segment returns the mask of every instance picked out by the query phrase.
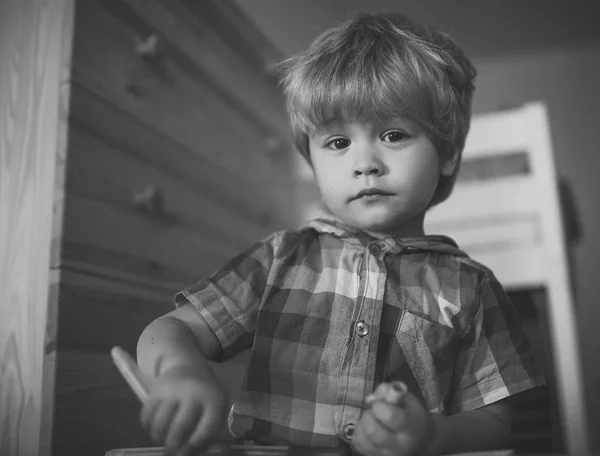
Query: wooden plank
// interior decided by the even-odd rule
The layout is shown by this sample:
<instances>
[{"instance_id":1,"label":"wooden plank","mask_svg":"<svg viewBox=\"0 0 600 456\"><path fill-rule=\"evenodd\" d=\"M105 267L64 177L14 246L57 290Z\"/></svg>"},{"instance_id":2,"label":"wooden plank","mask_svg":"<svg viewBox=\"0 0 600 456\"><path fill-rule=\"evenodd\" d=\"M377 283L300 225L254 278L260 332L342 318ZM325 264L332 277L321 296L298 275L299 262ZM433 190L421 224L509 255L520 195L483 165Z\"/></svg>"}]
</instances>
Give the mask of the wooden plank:
<instances>
[{"instance_id":1,"label":"wooden plank","mask_svg":"<svg viewBox=\"0 0 600 456\"><path fill-rule=\"evenodd\" d=\"M153 288L147 287L141 287L131 284L126 281L110 280L91 274L81 273L77 271L72 271L68 268L64 268L62 275L61 285L65 284L80 289L91 290L90 293L96 292L103 293L103 292L110 293L112 297L117 296L121 299L133 299L140 302L145 302L152 306L165 306L166 311L174 309L173 296L170 291L158 286Z\"/></svg>"},{"instance_id":2,"label":"wooden plank","mask_svg":"<svg viewBox=\"0 0 600 456\"><path fill-rule=\"evenodd\" d=\"M239 213L224 204L217 188L213 190L194 187L179 177L165 172L123 149L117 149L117 145L109 144L90 134L83 133L74 128L70 134L70 143L73 153L68 165L69 170L68 191L91 199L109 204L137 214L144 219L155 218L157 223L172 224L200 234L206 238L214 240L217 244L225 243L237 248L241 248L265 235L271 226L259 226L259 211L268 211L268 202L262 201L258 214ZM162 192L164 204L164 220L160 221L161 215L143 214L136 203L136 196L149 186L153 186Z\"/></svg>"},{"instance_id":3,"label":"wooden plank","mask_svg":"<svg viewBox=\"0 0 600 456\"><path fill-rule=\"evenodd\" d=\"M179 51L171 49L161 50L160 70L155 69L136 52L136 46L145 36L144 32L139 30L139 19L135 15L117 16L121 11L117 6L121 2L87 2L80 5L76 34L74 77L76 82L105 97L144 123L161 132L192 151L204 157L205 161L231 171L243 181L253 177L251 173L267 172L289 167L284 156L281 160L271 160L271 142L282 135L256 122L255 114L244 115L238 106L231 106L228 102L229 92L210 85L201 76L188 74L181 66L178 57ZM127 88L132 84L136 86L137 95L132 94ZM261 99L260 104L269 103L268 99ZM279 112L278 119L284 114Z\"/></svg>"},{"instance_id":4,"label":"wooden plank","mask_svg":"<svg viewBox=\"0 0 600 456\"><path fill-rule=\"evenodd\" d=\"M122 0L132 11L147 22L147 26L154 30L163 39L189 57L195 68L209 75L228 92L235 95L243 109L252 112L266 123L277 126L278 131L289 132L282 94L276 88L269 84L263 73L248 70L247 63L226 44L216 31L204 25L202 16L188 14L192 10L186 7L183 2L173 2L129 0Z\"/></svg>"},{"instance_id":5,"label":"wooden plank","mask_svg":"<svg viewBox=\"0 0 600 456\"><path fill-rule=\"evenodd\" d=\"M244 59L253 70L266 76L270 85L276 85L277 81L269 77L272 69L272 64L279 61L284 57L277 44L273 43L239 5L238 3L232 0L221 0L217 2L180 2L181 6L186 8L187 16L191 16L197 21L201 20L201 27L209 28L218 34L222 41L232 48L236 55Z\"/></svg>"},{"instance_id":6,"label":"wooden plank","mask_svg":"<svg viewBox=\"0 0 600 456\"><path fill-rule=\"evenodd\" d=\"M146 325L155 319L175 309L173 294L150 289L146 289L124 283L65 270L62 274L63 278L60 289L61 308L60 319L61 330L58 351L85 351L89 353L101 353L108 354L113 345L120 345L130 352L135 353L138 338ZM212 365L222 377L230 376L237 371L237 365L247 363L249 354L245 351L229 361ZM232 381L237 385L241 379L239 375Z\"/></svg>"},{"instance_id":7,"label":"wooden plank","mask_svg":"<svg viewBox=\"0 0 600 456\"><path fill-rule=\"evenodd\" d=\"M118 270L122 269L116 264L122 254L147 262L149 269L156 268L157 272L170 267L186 271L190 274L199 276L207 274L215 270L241 251L226 243L219 243L209 237L204 237L201 233L174 225L166 225L145 219L133 211L118 208L71 193L66 196L64 238L70 243L102 249L106 255L114 254L114 267ZM88 262L94 264L95 258L89 258ZM128 272L143 274L144 270Z\"/></svg>"},{"instance_id":8,"label":"wooden plank","mask_svg":"<svg viewBox=\"0 0 600 456\"><path fill-rule=\"evenodd\" d=\"M139 424L140 404L112 364L109 353L93 353L82 351L58 352L57 363L56 396L55 405L53 454L63 455L75 454L101 456L109 449L122 446L127 447L145 446L150 445L151 441Z\"/></svg>"},{"instance_id":9,"label":"wooden plank","mask_svg":"<svg viewBox=\"0 0 600 456\"><path fill-rule=\"evenodd\" d=\"M60 304L58 346L58 351L73 350L108 353L114 345L124 346L128 351L135 352L137 341L142 331L150 322L175 308L173 304L173 294L151 288L143 289L122 282L107 280L101 277L95 277L65 270L60 288Z\"/></svg>"},{"instance_id":10,"label":"wooden plank","mask_svg":"<svg viewBox=\"0 0 600 456\"><path fill-rule=\"evenodd\" d=\"M273 172L272 176L249 174L248 178L240 177L218 165L212 163L180 143L147 128L134 117L115 105L75 84L73 88L71 125L78 131L106 144L131 159L130 166L139 166L141 171L150 172L150 168L157 170L169 181L168 186L172 187L175 181L193 191L208 211L212 211L216 220L221 220L255 236L256 228L272 230L278 224L285 223L293 212L294 206L290 204L292 185L288 176L283 172ZM93 152L86 153L85 147L79 147L76 153L89 155ZM75 156L73 166L81 167L81 161ZM106 161L102 169L110 168L112 159ZM188 206L183 212L192 212L187 201ZM129 178L136 180L135 173ZM204 126L196 129L202 131ZM268 221L274 224L269 226Z\"/></svg>"},{"instance_id":11,"label":"wooden plank","mask_svg":"<svg viewBox=\"0 0 600 456\"><path fill-rule=\"evenodd\" d=\"M73 86L70 146L72 153L69 163L67 214L64 227L66 242L65 259L71 267L81 270L113 268L109 273L170 282L182 271L178 285L183 279L209 273L271 231L285 226L274 207L255 185L249 190L237 185L222 185L219 176L201 167L199 156L178 154L178 149L119 113L116 109L92 96L86 90ZM173 224L138 213L132 195L149 184L155 185L166 193L166 213L175 216ZM218 190L223 187L232 189L228 198ZM260 208L255 211L250 208L250 203Z\"/></svg>"},{"instance_id":12,"label":"wooden plank","mask_svg":"<svg viewBox=\"0 0 600 456\"><path fill-rule=\"evenodd\" d=\"M77 244L64 240L62 248L63 255L62 259L61 270L76 271L90 276L106 278L142 288L171 295L195 282L199 279L198 275L184 269L165 265L157 262L140 259L122 252L110 251L94 246Z\"/></svg>"},{"instance_id":13,"label":"wooden plank","mask_svg":"<svg viewBox=\"0 0 600 456\"><path fill-rule=\"evenodd\" d=\"M50 265L58 254L59 233L57 220L62 212L60 195L55 186L60 185L65 151L65 122L58 114L68 100L68 88L60 87L70 66L70 40L73 17L73 4L71 0L46 1L8 0L0 2L0 98L0 254L0 454L8 456L25 455L48 455L53 402L51 385L42 384L54 377L53 350L52 343L55 329L56 307L48 305L54 294L48 284L58 278L50 276ZM47 346L50 353L45 357Z\"/></svg>"}]
</instances>

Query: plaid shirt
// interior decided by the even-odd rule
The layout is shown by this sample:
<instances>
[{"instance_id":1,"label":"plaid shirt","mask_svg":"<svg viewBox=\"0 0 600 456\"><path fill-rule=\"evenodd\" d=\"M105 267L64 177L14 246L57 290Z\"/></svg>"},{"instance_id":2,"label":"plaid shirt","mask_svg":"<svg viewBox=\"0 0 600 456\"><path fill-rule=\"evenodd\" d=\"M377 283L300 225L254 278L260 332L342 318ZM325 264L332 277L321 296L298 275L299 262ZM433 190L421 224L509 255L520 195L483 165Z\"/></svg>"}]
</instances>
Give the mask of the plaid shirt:
<instances>
[{"instance_id":1,"label":"plaid shirt","mask_svg":"<svg viewBox=\"0 0 600 456\"><path fill-rule=\"evenodd\" d=\"M492 272L466 256L451 239L442 236L376 239L357 231L332 218L317 218L300 231L275 233L231 261L223 269L176 296L176 304L192 303L212 328L222 346L220 361L251 347L252 351L240 397L230 411L229 426L233 436L263 443L320 446L336 446L349 441L354 424L359 420L366 396L382 381L402 380L433 414L450 414L478 408L544 383L512 305Z\"/></svg>"}]
</instances>

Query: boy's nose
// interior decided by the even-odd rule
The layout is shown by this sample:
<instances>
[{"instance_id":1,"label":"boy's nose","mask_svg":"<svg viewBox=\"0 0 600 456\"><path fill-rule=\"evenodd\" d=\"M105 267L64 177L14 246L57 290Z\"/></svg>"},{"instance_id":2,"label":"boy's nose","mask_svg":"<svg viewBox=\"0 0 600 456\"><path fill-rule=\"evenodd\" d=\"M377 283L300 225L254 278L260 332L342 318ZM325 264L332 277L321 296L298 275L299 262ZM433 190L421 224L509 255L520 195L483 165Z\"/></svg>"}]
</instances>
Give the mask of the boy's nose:
<instances>
[{"instance_id":1,"label":"boy's nose","mask_svg":"<svg viewBox=\"0 0 600 456\"><path fill-rule=\"evenodd\" d=\"M371 160L367 161L364 161L356 165L354 171L354 177L367 176L379 176L383 174L383 168L382 164L375 160Z\"/></svg>"},{"instance_id":2,"label":"boy's nose","mask_svg":"<svg viewBox=\"0 0 600 456\"><path fill-rule=\"evenodd\" d=\"M370 143L360 143L357 141L353 150L354 164L354 177L368 176L375 177L382 175L384 172L384 165L381 158L379 150Z\"/></svg>"}]
</instances>

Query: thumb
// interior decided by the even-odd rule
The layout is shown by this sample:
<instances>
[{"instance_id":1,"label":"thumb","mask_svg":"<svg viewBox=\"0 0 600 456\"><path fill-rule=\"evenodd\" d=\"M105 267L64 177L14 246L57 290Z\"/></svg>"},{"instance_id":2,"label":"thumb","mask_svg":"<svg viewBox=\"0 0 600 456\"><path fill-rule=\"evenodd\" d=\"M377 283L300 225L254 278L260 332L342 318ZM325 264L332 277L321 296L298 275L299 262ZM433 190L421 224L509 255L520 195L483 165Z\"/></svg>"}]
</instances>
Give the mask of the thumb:
<instances>
[{"instance_id":1,"label":"thumb","mask_svg":"<svg viewBox=\"0 0 600 456\"><path fill-rule=\"evenodd\" d=\"M408 393L408 388L403 382L399 381L395 381L389 384L386 392L385 401L391 404L398 405L402 405L405 397Z\"/></svg>"}]
</instances>

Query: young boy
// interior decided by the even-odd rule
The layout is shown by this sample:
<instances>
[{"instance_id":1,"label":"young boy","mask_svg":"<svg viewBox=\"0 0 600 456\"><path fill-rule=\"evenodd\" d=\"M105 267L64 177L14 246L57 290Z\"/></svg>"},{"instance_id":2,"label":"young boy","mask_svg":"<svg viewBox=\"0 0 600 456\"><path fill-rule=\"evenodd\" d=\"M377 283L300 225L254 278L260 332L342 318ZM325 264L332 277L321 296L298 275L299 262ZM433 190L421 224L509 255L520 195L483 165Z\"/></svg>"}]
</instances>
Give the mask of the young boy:
<instances>
[{"instance_id":1,"label":"young boy","mask_svg":"<svg viewBox=\"0 0 600 456\"><path fill-rule=\"evenodd\" d=\"M273 233L202 282L176 296L177 309L147 326L138 344L138 360L143 371L153 379L150 396L142 411L142 423L156 441L175 451L204 447L225 422L228 400L206 360L220 361L248 348L252 351L241 394L229 413L228 426L234 437L259 443L335 447L349 444L354 451L368 456L434 454L504 448L511 428L507 397L543 384L513 307L491 271L469 258L446 236L426 236L423 227L426 210L447 198L452 189L469 126L475 70L449 37L417 25L399 14L361 15L321 35L307 51L281 63L283 85L297 147L311 165L327 211L299 230ZM397 403L382 401L394 381L402 381L410 391ZM374 390L377 401L365 400Z\"/></svg>"}]
</instances>

